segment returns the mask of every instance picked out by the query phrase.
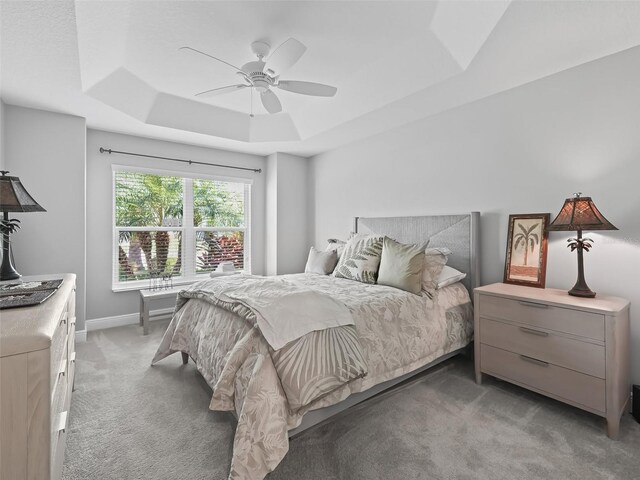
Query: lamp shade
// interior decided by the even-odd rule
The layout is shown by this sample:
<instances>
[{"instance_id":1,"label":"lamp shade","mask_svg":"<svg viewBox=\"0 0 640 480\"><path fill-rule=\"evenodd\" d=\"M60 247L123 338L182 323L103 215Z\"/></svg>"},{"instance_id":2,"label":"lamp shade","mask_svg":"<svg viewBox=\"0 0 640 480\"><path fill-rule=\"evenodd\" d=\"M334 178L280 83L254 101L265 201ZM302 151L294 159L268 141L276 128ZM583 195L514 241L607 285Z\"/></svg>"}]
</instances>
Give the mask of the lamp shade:
<instances>
[{"instance_id":1,"label":"lamp shade","mask_svg":"<svg viewBox=\"0 0 640 480\"><path fill-rule=\"evenodd\" d=\"M0 178L0 212L26 212L47 211L37 203L26 190L18 177L8 176L6 171L2 171Z\"/></svg>"},{"instance_id":2,"label":"lamp shade","mask_svg":"<svg viewBox=\"0 0 640 480\"><path fill-rule=\"evenodd\" d=\"M561 210L554 220L548 225L548 230L553 231L610 230L618 230L615 226L608 221L600 212L590 197L581 197L579 193L574 198L567 198Z\"/></svg>"}]
</instances>

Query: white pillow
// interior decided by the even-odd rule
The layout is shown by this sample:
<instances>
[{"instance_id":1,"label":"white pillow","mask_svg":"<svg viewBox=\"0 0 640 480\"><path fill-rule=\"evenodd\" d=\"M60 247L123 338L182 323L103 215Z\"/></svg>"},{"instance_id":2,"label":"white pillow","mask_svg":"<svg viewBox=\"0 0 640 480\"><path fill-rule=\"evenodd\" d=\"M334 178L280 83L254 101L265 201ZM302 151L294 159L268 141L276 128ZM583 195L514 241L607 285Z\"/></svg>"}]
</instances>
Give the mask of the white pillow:
<instances>
[{"instance_id":1,"label":"white pillow","mask_svg":"<svg viewBox=\"0 0 640 480\"><path fill-rule=\"evenodd\" d=\"M436 290L438 286L438 279L446 264L451 251L447 248L427 248L425 251L424 264L422 276L422 290L429 292L432 292Z\"/></svg>"},{"instance_id":2,"label":"white pillow","mask_svg":"<svg viewBox=\"0 0 640 480\"><path fill-rule=\"evenodd\" d=\"M461 281L466 277L466 273L461 272L447 265L445 265L443 269L438 278L437 289L443 288L457 282Z\"/></svg>"},{"instance_id":3,"label":"white pillow","mask_svg":"<svg viewBox=\"0 0 640 480\"><path fill-rule=\"evenodd\" d=\"M313 245L310 249L307 262L305 268L305 273L315 273L325 275L332 273L338 261L337 252L333 250L329 251L319 251Z\"/></svg>"},{"instance_id":4,"label":"white pillow","mask_svg":"<svg viewBox=\"0 0 640 480\"><path fill-rule=\"evenodd\" d=\"M334 251L338 254L337 255L338 260L341 256L343 252L346 245L346 242L342 240L336 239L329 239L327 240L328 244L325 250L325 251L329 252L330 251Z\"/></svg>"}]
</instances>

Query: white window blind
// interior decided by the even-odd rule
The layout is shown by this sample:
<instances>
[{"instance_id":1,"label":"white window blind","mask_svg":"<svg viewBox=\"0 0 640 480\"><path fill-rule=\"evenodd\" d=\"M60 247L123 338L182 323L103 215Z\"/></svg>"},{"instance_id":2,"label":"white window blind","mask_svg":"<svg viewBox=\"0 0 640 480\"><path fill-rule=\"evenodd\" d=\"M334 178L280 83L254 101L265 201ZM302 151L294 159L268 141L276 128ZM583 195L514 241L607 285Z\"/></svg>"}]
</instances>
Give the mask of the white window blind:
<instances>
[{"instance_id":1,"label":"white window blind","mask_svg":"<svg viewBox=\"0 0 640 480\"><path fill-rule=\"evenodd\" d=\"M148 286L150 277L171 274L174 282L195 280L215 269L221 261L232 261L237 270L250 272L250 214L250 181L220 179L212 177L194 178L168 172L140 170L114 166L113 177L114 214L113 219L113 289Z\"/></svg>"}]
</instances>

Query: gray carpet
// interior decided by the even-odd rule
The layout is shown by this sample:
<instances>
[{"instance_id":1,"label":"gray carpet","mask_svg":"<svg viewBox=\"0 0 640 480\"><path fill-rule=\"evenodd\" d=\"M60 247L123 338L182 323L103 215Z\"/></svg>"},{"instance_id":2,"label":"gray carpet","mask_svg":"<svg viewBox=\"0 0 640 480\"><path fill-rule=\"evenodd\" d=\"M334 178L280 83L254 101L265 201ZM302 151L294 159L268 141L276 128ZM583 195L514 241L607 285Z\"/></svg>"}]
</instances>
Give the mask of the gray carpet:
<instances>
[{"instance_id":1,"label":"gray carpet","mask_svg":"<svg viewBox=\"0 0 640 480\"><path fill-rule=\"evenodd\" d=\"M481 387L474 383L472 361L459 356L396 389L371 400L291 441L290 452L268 480L335 479L361 480L462 479L640 479L640 426L629 414L623 417L619 442L609 440L604 433L604 419L497 380L488 379ZM230 462L235 420L230 413L208 411L210 391L191 363L183 367L177 354L152 367L148 366L168 322L152 322L150 336L143 337L137 327L130 326L89 333L88 342L77 344L77 370L63 478L67 480L150 479L226 479Z\"/></svg>"}]
</instances>

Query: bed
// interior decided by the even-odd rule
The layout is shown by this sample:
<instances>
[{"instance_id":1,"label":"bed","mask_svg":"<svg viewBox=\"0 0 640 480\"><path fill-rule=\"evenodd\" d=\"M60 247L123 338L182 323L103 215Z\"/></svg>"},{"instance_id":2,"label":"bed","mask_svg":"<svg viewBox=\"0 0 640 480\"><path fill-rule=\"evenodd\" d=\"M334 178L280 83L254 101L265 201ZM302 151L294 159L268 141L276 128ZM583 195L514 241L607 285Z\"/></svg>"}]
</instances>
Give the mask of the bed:
<instances>
[{"instance_id":1,"label":"bed","mask_svg":"<svg viewBox=\"0 0 640 480\"><path fill-rule=\"evenodd\" d=\"M479 212L462 215L372 218L355 218L354 229L357 233L385 235L400 242L445 247L451 250L448 265L468 274L464 280L429 294L415 295L392 287L373 285L318 274L297 274L268 279L250 277L200 282L181 292L174 316L151 363L155 363L176 352L192 358L198 370L212 389L211 409L234 412L238 419L229 479L262 479L277 466L287 452L289 440L308 428L414 375L463 351L472 340L473 326L470 293L478 283L478 242ZM223 292L242 292L244 284L254 294L262 289L278 292L312 292L324 301L330 299L348 309L355 325L346 325L308 334L280 349L274 349L267 327L253 320L243 308L244 302L234 303ZM334 345L337 340L345 342L338 350L340 357L349 358L336 369L334 358L320 349L314 350L316 345ZM331 375L315 372L316 365L328 365ZM292 351L310 356L315 364L310 366L307 358L293 357ZM299 384L296 391L290 387L295 381ZM324 332L341 332L338 337Z\"/></svg>"}]
</instances>

